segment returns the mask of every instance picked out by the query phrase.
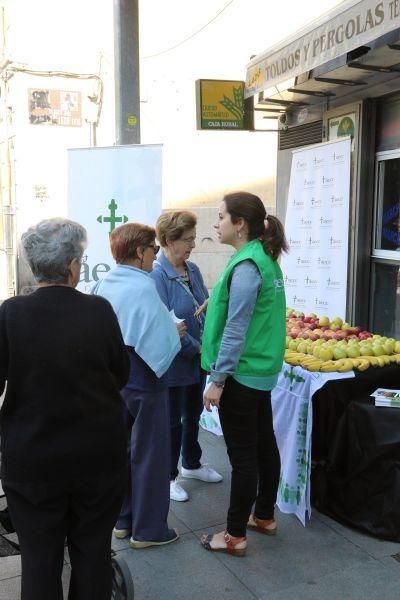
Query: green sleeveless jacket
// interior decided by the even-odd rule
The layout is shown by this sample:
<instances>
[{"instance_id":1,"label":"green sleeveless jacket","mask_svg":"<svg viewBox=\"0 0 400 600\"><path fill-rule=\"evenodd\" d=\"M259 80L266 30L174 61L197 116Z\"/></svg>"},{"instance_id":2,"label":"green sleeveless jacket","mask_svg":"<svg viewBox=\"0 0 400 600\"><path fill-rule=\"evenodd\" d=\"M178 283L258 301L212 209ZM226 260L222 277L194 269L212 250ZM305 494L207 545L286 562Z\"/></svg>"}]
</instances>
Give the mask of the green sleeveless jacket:
<instances>
[{"instance_id":1,"label":"green sleeveless jacket","mask_svg":"<svg viewBox=\"0 0 400 600\"><path fill-rule=\"evenodd\" d=\"M285 341L286 333L285 329L286 307L284 287L282 273L278 263L265 253L260 240L253 240L242 247L230 260L221 276L214 286L208 305L202 342L202 368L209 372L217 359L228 314L230 277L233 269L237 264L245 260L252 260L257 266L262 278L262 284L248 329L243 350L235 374L240 375L262 377L273 375L279 372L281 368L285 349Z\"/></svg>"}]
</instances>

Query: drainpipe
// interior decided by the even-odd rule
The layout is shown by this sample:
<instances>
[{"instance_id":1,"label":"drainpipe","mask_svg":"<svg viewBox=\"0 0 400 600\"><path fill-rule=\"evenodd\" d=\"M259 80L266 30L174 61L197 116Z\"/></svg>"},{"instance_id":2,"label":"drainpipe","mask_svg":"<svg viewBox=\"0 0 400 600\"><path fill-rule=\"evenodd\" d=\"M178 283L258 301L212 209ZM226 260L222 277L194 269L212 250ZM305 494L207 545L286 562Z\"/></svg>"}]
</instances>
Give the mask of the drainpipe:
<instances>
[{"instance_id":1,"label":"drainpipe","mask_svg":"<svg viewBox=\"0 0 400 600\"><path fill-rule=\"evenodd\" d=\"M2 207L3 225L4 249L6 256L6 270L7 292L8 298L16 294L16 265L15 242L15 228L14 224L15 214L13 203L12 184L11 151L10 147L12 142L9 137L5 141L5 177L3 191Z\"/></svg>"}]
</instances>

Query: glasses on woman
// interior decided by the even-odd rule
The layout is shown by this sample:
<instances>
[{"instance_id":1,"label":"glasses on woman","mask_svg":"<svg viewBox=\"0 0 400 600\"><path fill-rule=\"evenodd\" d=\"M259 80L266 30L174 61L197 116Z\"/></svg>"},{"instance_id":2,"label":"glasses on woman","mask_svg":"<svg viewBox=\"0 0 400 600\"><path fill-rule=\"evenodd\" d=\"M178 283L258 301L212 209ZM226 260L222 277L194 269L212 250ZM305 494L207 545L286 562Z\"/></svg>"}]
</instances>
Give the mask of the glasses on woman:
<instances>
[{"instance_id":1,"label":"glasses on woman","mask_svg":"<svg viewBox=\"0 0 400 600\"><path fill-rule=\"evenodd\" d=\"M150 245L149 247L153 249L154 253L154 255L157 255L160 249L160 246L158 245Z\"/></svg>"}]
</instances>

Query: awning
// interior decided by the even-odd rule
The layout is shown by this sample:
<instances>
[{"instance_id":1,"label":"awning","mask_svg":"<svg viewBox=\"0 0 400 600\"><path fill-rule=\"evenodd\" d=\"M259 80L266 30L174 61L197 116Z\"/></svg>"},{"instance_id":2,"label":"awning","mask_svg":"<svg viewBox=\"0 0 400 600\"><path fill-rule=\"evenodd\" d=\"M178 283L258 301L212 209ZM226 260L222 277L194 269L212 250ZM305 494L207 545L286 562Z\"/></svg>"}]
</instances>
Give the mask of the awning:
<instances>
[{"instance_id":1,"label":"awning","mask_svg":"<svg viewBox=\"0 0 400 600\"><path fill-rule=\"evenodd\" d=\"M397 66L400 61L400 41L396 38L400 25L400 2L391 0L347 0L305 28L253 59L247 67L245 97L248 98L264 91L263 98L270 98L283 91L295 89L297 83L302 83L303 89L311 95L330 95L318 87L309 89L303 84L310 78L304 75L314 70L314 77L318 75L318 67L332 62L332 69L323 70L322 75L338 66L334 64L335 59L345 56L358 49L350 66L353 76L338 81L337 85L357 85L357 79L362 80L362 73L381 72L385 68L388 73L400 71ZM384 40L391 52L390 61L385 53L385 64L380 65L375 56L369 64L368 53L378 38ZM361 61L356 61L358 57L363 57ZM332 78L332 85L336 85ZM345 65L349 66L348 60Z\"/></svg>"}]
</instances>

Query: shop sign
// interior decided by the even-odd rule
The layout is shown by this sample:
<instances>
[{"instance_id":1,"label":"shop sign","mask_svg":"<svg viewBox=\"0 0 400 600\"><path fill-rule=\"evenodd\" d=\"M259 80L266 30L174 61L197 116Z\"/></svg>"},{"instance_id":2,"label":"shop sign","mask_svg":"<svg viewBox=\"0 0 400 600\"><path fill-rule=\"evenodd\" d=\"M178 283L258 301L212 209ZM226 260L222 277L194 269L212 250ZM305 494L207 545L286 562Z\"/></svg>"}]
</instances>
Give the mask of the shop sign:
<instances>
[{"instance_id":1,"label":"shop sign","mask_svg":"<svg viewBox=\"0 0 400 600\"><path fill-rule=\"evenodd\" d=\"M28 106L29 120L32 125L54 125L72 127L82 127L82 109L81 92L43 88L30 88L28 91Z\"/></svg>"},{"instance_id":2,"label":"shop sign","mask_svg":"<svg viewBox=\"0 0 400 600\"><path fill-rule=\"evenodd\" d=\"M342 137L351 136L352 140L354 138L355 130L356 116L355 112L347 114L330 118L328 124L329 140L333 140Z\"/></svg>"},{"instance_id":3,"label":"shop sign","mask_svg":"<svg viewBox=\"0 0 400 600\"><path fill-rule=\"evenodd\" d=\"M266 89L288 80L296 76L309 71L354 49L365 45L383 35L400 27L400 0L363 0L353 4L342 12L331 11L336 13L331 18L327 18L323 24L308 30L298 38L286 43L281 44L255 58L248 66L246 79L245 94L246 98Z\"/></svg>"},{"instance_id":4,"label":"shop sign","mask_svg":"<svg viewBox=\"0 0 400 600\"><path fill-rule=\"evenodd\" d=\"M244 130L244 81L206 80L197 80L196 86L197 129L226 130Z\"/></svg>"}]
</instances>

